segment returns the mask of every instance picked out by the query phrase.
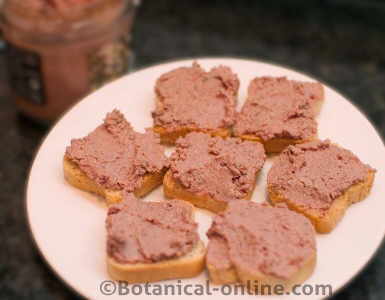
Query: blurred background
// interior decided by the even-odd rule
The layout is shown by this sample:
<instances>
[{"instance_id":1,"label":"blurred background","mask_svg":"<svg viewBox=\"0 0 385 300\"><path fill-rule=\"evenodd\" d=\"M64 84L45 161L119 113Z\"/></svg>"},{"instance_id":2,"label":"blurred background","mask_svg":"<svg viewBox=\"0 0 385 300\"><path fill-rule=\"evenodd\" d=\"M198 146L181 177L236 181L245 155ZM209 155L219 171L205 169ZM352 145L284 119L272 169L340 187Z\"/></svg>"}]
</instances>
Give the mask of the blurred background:
<instances>
[{"instance_id":1,"label":"blurred background","mask_svg":"<svg viewBox=\"0 0 385 300\"><path fill-rule=\"evenodd\" d=\"M129 71L172 59L203 56L230 56L264 60L288 66L310 74L336 88L362 110L373 123L384 139L385 131L385 2L373 0L293 0L287 1L215 0L143 0L136 12L130 36L135 7L125 12L126 19L107 28L118 33L120 28L126 28L124 32L114 35L113 45L95 39L89 34L89 43L100 45L100 56L87 58L96 75L83 84L78 86L63 100L57 100L58 82L63 79L53 74L60 74L65 80L70 75L59 61L80 47L72 35L65 41L60 40L62 47L70 47L52 61L48 52L59 43L53 37L58 33L40 22L33 25L40 30L21 37L17 18L18 8L9 8L8 15L3 15L2 26L7 39L14 42L6 48L0 41L0 143L2 147L0 161L0 299L71 299L76 296L63 284L59 281L41 259L31 240L24 214L24 187L29 168L35 152L41 141L60 112L84 94ZM385 250L383 246L371 263L344 289L332 299L385 299ZM108 7L102 7L98 13L104 20L117 18ZM30 70L27 78L19 73L26 67ZM30 54L33 48L41 54L40 58ZM85 70L78 68L75 74L80 74ZM52 46L41 46L44 41ZM15 94L15 88L23 93ZM103 61L104 65L92 63ZM108 41L112 34L107 33Z\"/></svg>"}]
</instances>

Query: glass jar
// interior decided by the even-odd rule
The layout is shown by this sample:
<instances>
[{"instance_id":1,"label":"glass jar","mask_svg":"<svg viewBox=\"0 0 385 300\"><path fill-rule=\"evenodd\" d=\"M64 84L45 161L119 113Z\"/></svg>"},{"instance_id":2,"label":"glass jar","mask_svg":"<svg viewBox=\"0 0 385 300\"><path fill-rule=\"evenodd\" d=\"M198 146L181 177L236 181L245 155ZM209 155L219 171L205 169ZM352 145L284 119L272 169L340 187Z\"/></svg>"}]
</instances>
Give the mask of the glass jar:
<instances>
[{"instance_id":1,"label":"glass jar","mask_svg":"<svg viewBox=\"0 0 385 300\"><path fill-rule=\"evenodd\" d=\"M20 111L28 116L43 122L53 121L74 103L82 98L91 91L112 80L128 72L131 57L130 40L130 34L135 12L135 7L138 1L129 0L6 0L3 5L1 22L4 38L8 44L6 52L9 82L12 95Z\"/></svg>"}]
</instances>

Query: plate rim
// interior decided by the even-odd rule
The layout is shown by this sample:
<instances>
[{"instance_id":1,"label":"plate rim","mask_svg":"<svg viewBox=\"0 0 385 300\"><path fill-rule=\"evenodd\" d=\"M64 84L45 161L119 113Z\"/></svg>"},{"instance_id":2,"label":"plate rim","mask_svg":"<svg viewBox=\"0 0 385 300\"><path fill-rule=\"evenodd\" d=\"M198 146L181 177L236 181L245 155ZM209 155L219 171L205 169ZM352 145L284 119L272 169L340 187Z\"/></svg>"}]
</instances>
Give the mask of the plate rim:
<instances>
[{"instance_id":1,"label":"plate rim","mask_svg":"<svg viewBox=\"0 0 385 300\"><path fill-rule=\"evenodd\" d=\"M27 178L24 187L24 215L27 222L28 232L31 241L48 270L73 293L78 296L86 299L87 297L81 293L76 288L60 275L59 271L54 268L49 262L45 254L39 246L32 228L30 215L28 209L28 193L31 175L37 156L48 137L55 128L62 120L69 113L82 102L85 101L104 88L138 72L168 64L192 60L196 61L213 59L218 60L238 60L252 62L262 63L286 69L306 76L319 82L341 96L347 101L367 120L382 143L383 148L385 148L385 137L382 136L374 122L369 118L367 113L360 107L336 87L327 83L316 76L310 73L282 63L278 63L267 59L239 56L188 56L174 59L166 59L153 64L149 63L137 68L135 68L125 75L108 83L100 88L88 94L65 110L56 121L51 124L48 130L41 139L33 154L27 174ZM322 298L323 299L328 299L337 295L351 284L373 261L380 251L385 245L385 233L381 241L375 250L363 265L343 284L340 287L333 291L332 295Z\"/></svg>"}]
</instances>

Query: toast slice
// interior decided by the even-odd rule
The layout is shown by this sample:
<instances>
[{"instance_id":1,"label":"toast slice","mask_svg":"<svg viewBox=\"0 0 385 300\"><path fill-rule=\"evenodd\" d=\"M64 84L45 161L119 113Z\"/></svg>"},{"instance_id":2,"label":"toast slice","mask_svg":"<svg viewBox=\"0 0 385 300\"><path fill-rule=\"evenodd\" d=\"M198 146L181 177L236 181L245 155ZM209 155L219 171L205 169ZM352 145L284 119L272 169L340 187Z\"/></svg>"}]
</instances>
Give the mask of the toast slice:
<instances>
[{"instance_id":1,"label":"toast slice","mask_svg":"<svg viewBox=\"0 0 385 300\"><path fill-rule=\"evenodd\" d=\"M171 171L167 171L164 177L163 183L164 193L167 198L172 198L184 200L189 202L195 206L201 208L209 210L215 213L221 212L225 210L227 206L227 202L215 199L207 195L203 196L197 195L189 191L182 186L178 181L173 178ZM252 188L244 199L245 200L250 200L252 196L253 191L255 187L255 181L254 183L254 187Z\"/></svg>"},{"instance_id":2,"label":"toast slice","mask_svg":"<svg viewBox=\"0 0 385 300\"><path fill-rule=\"evenodd\" d=\"M287 146L305 143L316 139L318 138L317 134L307 139L300 139L278 138L274 138L269 140L265 140L255 135L248 134L240 135L243 140L255 141L263 144L266 152L274 154L275 153L279 153L283 151ZM318 116L320 112L322 107L323 101L319 101L313 104L313 112L314 116ZM321 98L324 99L324 92L322 88Z\"/></svg>"},{"instance_id":3,"label":"toast slice","mask_svg":"<svg viewBox=\"0 0 385 300\"><path fill-rule=\"evenodd\" d=\"M324 213L317 210L311 210L300 206L284 197L271 186L268 186L268 192L270 199L273 204L284 202L291 209L306 216L313 224L317 232L322 233L328 233L332 231L345 214L345 212L351 204L361 201L368 195L372 187L374 179L375 171L370 170L365 180L351 186L340 196L335 199L329 209Z\"/></svg>"},{"instance_id":4,"label":"toast slice","mask_svg":"<svg viewBox=\"0 0 385 300\"><path fill-rule=\"evenodd\" d=\"M158 133L160 137L161 141L162 144L169 145L174 145L177 139L186 135L191 132L201 132L209 134L212 136L218 136L224 138L229 137L231 134L231 130L227 128L215 129L212 130L195 128L189 127L182 127L172 131L168 130L167 129L160 126L155 126L153 129L155 133Z\"/></svg>"},{"instance_id":5,"label":"toast slice","mask_svg":"<svg viewBox=\"0 0 385 300\"><path fill-rule=\"evenodd\" d=\"M166 173L163 184L165 197L181 199L189 202L197 207L207 209L215 213L221 212L227 207L228 203L235 202L239 200L250 200L255 186L257 177L265 161L266 156L263 147L260 143L255 143L248 141L243 141L238 138L230 138L224 139L197 132L193 132L182 138L177 141L176 148L170 158L170 170Z\"/></svg>"},{"instance_id":6,"label":"toast slice","mask_svg":"<svg viewBox=\"0 0 385 300\"><path fill-rule=\"evenodd\" d=\"M136 283L153 282L163 280L179 278L190 278L199 275L204 270L205 264L205 256L206 252L205 247L202 241L199 241L195 247L187 254L181 257L166 260L154 263L147 263L125 264L120 263L110 257L107 257L107 269L112 279L125 281L129 283Z\"/></svg>"},{"instance_id":7,"label":"toast slice","mask_svg":"<svg viewBox=\"0 0 385 300\"><path fill-rule=\"evenodd\" d=\"M294 285L302 283L313 273L316 263L316 248L315 231L310 221L303 216L290 210L286 206L274 207L266 203L261 204L245 201L240 201L229 204L228 209L214 218L211 226L207 233L209 240L206 258L206 265L209 272L210 281L215 284L221 284L242 283L250 294L265 295L274 294L276 285L280 285L286 291L290 291Z\"/></svg>"},{"instance_id":8,"label":"toast slice","mask_svg":"<svg viewBox=\"0 0 385 300\"><path fill-rule=\"evenodd\" d=\"M64 176L68 183L79 189L99 195L105 198L108 205L121 202L122 200L122 190L115 190L107 189L100 185L95 182L91 179L73 162L65 156L63 160L63 164ZM149 193L157 187L162 184L164 174L166 173L166 169L164 169L160 172L144 175L141 186L134 191L135 197L142 197Z\"/></svg>"},{"instance_id":9,"label":"toast slice","mask_svg":"<svg viewBox=\"0 0 385 300\"><path fill-rule=\"evenodd\" d=\"M320 83L312 82L304 82L289 80L284 77L257 77L250 82L246 101L242 108L235 125L233 129L235 136L238 136L245 140L256 141L263 144L267 153L279 153L289 145L300 144L317 139L317 123L315 119L319 114L324 100L324 88Z\"/></svg>"},{"instance_id":10,"label":"toast slice","mask_svg":"<svg viewBox=\"0 0 385 300\"><path fill-rule=\"evenodd\" d=\"M194 62L190 67L180 67L163 74L157 79L155 86L155 109L152 114L154 122L153 131L160 135L162 144L174 145L177 139L186 135L191 132L201 132L216 136L226 137L231 135L231 128L235 122L237 97L239 86L239 80L236 74L228 67L222 65L214 67L207 71L202 68L198 63Z\"/></svg>"}]
</instances>

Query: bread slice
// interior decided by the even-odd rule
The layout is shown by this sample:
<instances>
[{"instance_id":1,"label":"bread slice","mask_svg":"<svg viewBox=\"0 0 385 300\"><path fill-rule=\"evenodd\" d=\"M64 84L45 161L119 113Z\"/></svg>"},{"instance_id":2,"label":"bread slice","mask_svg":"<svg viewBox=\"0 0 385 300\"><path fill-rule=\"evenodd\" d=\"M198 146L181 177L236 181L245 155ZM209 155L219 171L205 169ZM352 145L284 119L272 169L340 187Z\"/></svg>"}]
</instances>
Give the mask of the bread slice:
<instances>
[{"instance_id":1,"label":"bread slice","mask_svg":"<svg viewBox=\"0 0 385 300\"><path fill-rule=\"evenodd\" d=\"M165 127L155 126L153 129L155 133L157 133L160 135L161 143L167 145L174 145L176 141L179 137L183 137L189 133L194 131L197 132L201 132L209 134L213 136L217 136L225 138L230 136L231 134L231 130L226 128L215 129L211 130L203 129L188 127L182 127L172 131L168 131Z\"/></svg>"},{"instance_id":2,"label":"bread slice","mask_svg":"<svg viewBox=\"0 0 385 300\"><path fill-rule=\"evenodd\" d=\"M369 171L367 178L363 181L351 186L340 196L334 200L330 208L324 213L322 213L317 210L310 210L300 206L293 202L285 198L277 191L272 187L268 185L268 192L270 199L273 204L284 202L291 209L306 216L313 224L317 232L322 233L328 233L332 231L343 216L347 208L352 204L363 200L369 193L373 184L375 171Z\"/></svg>"},{"instance_id":3,"label":"bread slice","mask_svg":"<svg viewBox=\"0 0 385 300\"><path fill-rule=\"evenodd\" d=\"M239 137L245 140L261 142L263 144L266 152L269 153L279 153L288 146L291 145L299 144L311 141L317 139L317 134L302 139L286 138L274 138L267 140L265 140L259 136L252 134L239 134ZM318 97L317 101L311 100L311 106L309 111L314 119L320 114L324 100L325 96L325 92L323 86L318 92ZM261 80L257 78L252 81L251 82L249 87L248 98L243 106L246 107L250 94L254 94L250 88L251 88L255 82ZM242 112L239 114L242 115Z\"/></svg>"},{"instance_id":4,"label":"bread slice","mask_svg":"<svg viewBox=\"0 0 385 300\"><path fill-rule=\"evenodd\" d=\"M192 66L186 66L174 69L162 74L157 80L154 88L155 94L155 109L153 113L154 126L153 130L160 135L162 144L170 145L174 145L177 139L193 131L206 133L215 136L227 137L231 135L231 130L232 124L235 120L237 99L238 99L239 81L238 77L229 67L221 65L214 67L207 71L202 68L197 62L193 62ZM209 107L213 106L223 108L225 114L216 113ZM202 122L201 119L212 119L212 122ZM171 120L173 124L167 123Z\"/></svg>"},{"instance_id":5,"label":"bread slice","mask_svg":"<svg viewBox=\"0 0 385 300\"><path fill-rule=\"evenodd\" d=\"M107 257L107 269L112 279L125 281L129 283L136 283L153 282L163 280L181 278L190 278L196 276L202 272L205 266L205 256L206 252L205 247L202 241L199 241L197 245L187 254L181 257L166 260L154 263L147 263L125 264L120 263L111 257Z\"/></svg>"},{"instance_id":6,"label":"bread slice","mask_svg":"<svg viewBox=\"0 0 385 300\"><path fill-rule=\"evenodd\" d=\"M275 208L266 203L262 204L246 201L230 202L227 211L216 216L207 234L209 241L207 249L206 263L209 273L210 281L215 284L223 284L240 283L244 285L250 294L274 294L276 285L280 285L286 291L290 291L293 285L302 283L313 273L316 263L316 248L315 231L310 222L303 216L292 211L285 207ZM258 239L258 246L248 248L249 242ZM259 260L258 264L252 264L253 260ZM285 265L290 270L283 270Z\"/></svg>"},{"instance_id":7,"label":"bread slice","mask_svg":"<svg viewBox=\"0 0 385 300\"><path fill-rule=\"evenodd\" d=\"M164 193L167 198L172 198L184 200L189 202L195 206L201 208L209 210L215 213L221 212L225 210L227 206L227 202L215 199L209 196L200 196L193 193L184 188L178 181L173 178L171 171L167 171L164 177L163 183ZM250 200L255 186L255 181L253 187L244 199L245 200Z\"/></svg>"},{"instance_id":8,"label":"bread slice","mask_svg":"<svg viewBox=\"0 0 385 300\"><path fill-rule=\"evenodd\" d=\"M311 140L291 139L276 138L265 141L259 137L252 135L241 135L240 138L244 140L254 141L257 142L262 143L267 154L268 153L279 153L283 150L288 146L290 145L301 144L309 141ZM315 135L314 139L318 138Z\"/></svg>"},{"instance_id":9,"label":"bread slice","mask_svg":"<svg viewBox=\"0 0 385 300\"><path fill-rule=\"evenodd\" d=\"M240 282L248 288L248 292L252 294L264 295L274 294L274 290L275 286L282 286L285 291L290 292L294 286L303 283L306 279L310 277L314 270L316 265L316 252L314 251L313 255L309 258L299 270L288 279L284 279L269 275L266 275L258 271L251 273L247 271L233 267L225 270L216 268L215 266L208 264L207 265L211 282L215 284L228 284Z\"/></svg>"},{"instance_id":10,"label":"bread slice","mask_svg":"<svg viewBox=\"0 0 385 300\"><path fill-rule=\"evenodd\" d=\"M67 181L72 185L84 191L94 193L101 196L105 198L108 205L114 204L122 201L122 190L115 190L107 189L90 179L75 163L65 156L63 160L63 164L64 176ZM160 172L144 175L141 186L134 191L135 197L143 197L157 187L162 184L163 179L166 169L165 169Z\"/></svg>"}]
</instances>

